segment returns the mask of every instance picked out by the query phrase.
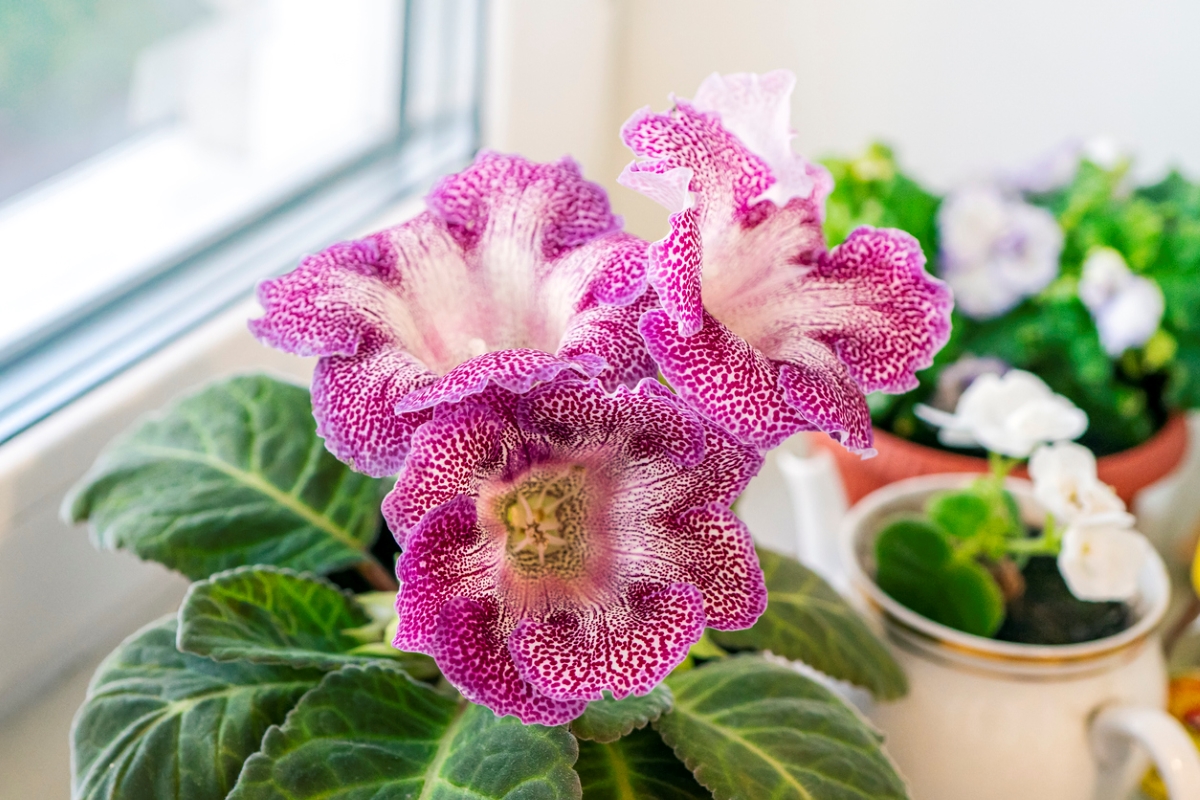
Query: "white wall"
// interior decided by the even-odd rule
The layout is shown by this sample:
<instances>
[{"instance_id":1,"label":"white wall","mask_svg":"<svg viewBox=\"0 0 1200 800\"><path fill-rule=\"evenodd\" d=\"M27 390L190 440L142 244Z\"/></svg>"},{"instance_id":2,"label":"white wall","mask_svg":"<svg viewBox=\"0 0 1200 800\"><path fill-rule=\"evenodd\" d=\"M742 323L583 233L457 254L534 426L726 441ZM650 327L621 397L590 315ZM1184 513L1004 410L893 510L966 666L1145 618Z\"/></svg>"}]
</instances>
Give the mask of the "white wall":
<instances>
[{"instance_id":1,"label":"white wall","mask_svg":"<svg viewBox=\"0 0 1200 800\"><path fill-rule=\"evenodd\" d=\"M1174 162L1200 176L1200 3L1194 0L1011 0L1001 3L928 0L504 0L517 28L540 30L518 41L523 65L514 64L508 89L527 125L513 127L493 144L540 158L566 151L580 152L590 175L610 187L615 205L635 232L655 237L665 224L661 210L615 185L614 178L630 157L616 138L620 123L639 106L666 107L669 91L687 98L707 73L790 68L799 76L793 116L799 150L810 156L852 152L876 137L889 141L916 175L941 187L996 168L1015 167L1069 137L1108 134L1136 150L1141 175L1153 176ZM607 143L607 159L596 158L597 142Z\"/></svg>"}]
</instances>

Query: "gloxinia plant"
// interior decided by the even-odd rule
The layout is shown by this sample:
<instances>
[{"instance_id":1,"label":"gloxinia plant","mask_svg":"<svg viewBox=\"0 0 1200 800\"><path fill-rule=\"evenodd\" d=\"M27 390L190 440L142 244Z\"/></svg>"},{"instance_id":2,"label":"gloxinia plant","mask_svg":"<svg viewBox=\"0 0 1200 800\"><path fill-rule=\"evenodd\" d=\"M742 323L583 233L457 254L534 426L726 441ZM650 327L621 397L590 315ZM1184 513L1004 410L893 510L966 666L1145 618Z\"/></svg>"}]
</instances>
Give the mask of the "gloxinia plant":
<instances>
[{"instance_id":1,"label":"gloxinia plant","mask_svg":"<svg viewBox=\"0 0 1200 800\"><path fill-rule=\"evenodd\" d=\"M876 539L877 582L882 589L902 603L935 621L978 635L1037 644L1062 644L1085 641L1118 632L1129 622L1130 614L1122 602L1132 598L1151 545L1133 529L1134 519L1115 492L1097 478L1095 457L1088 449L1069 440L1079 437L1087 427L1087 417L1066 398L1054 394L1038 377L1014 369L1001 378L988 374L975 381L962 396L953 415L920 405L916 413L941 428L944 443L958 447L983 446L991 453L990 471L965 489L937 494L927 503L924 517L893 520ZM1028 457L1033 497L1046 513L1040 529L1028 526L1004 482L1011 469Z\"/></svg>"},{"instance_id":2,"label":"gloxinia plant","mask_svg":"<svg viewBox=\"0 0 1200 800\"><path fill-rule=\"evenodd\" d=\"M398 548L379 517L388 481L357 474L324 449L305 389L261 376L233 378L177 402L112 444L67 503L72 519L89 521L98 546L128 549L195 579L179 611L134 633L99 667L72 730L73 797L83 800L235 800L434 796L450 798L606 798L615 784L640 797L696 798L746 796L765 789L782 798L905 798L905 788L873 733L837 694L780 659L793 659L887 699L905 692L905 677L884 647L836 592L802 565L754 545L728 506L762 461L759 452L699 417L655 381L607 394L600 383L566 375L518 395L494 388L441 408L413 434L408 460L382 508L404 547L397 566L403 585L376 592L350 567L392 560ZM389 573L377 568L360 571L378 581Z\"/></svg>"},{"instance_id":3,"label":"gloxinia plant","mask_svg":"<svg viewBox=\"0 0 1200 800\"><path fill-rule=\"evenodd\" d=\"M874 734L812 670L892 699L905 691L904 677L886 649L834 591L804 566L755 545L730 506L762 463L764 450L797 430L821 429L864 454L873 443L864 392L907 389L949 335L950 292L924 272L918 244L898 231L863 229L834 251L825 250L819 221L829 176L791 153L787 125L790 75L714 77L670 115L637 114L624 133L643 160L625 176L675 209L670 237L652 246L622 232L604 193L569 160L546 165L488 152L433 187L425 214L360 241L337 244L259 288L264 313L250 328L264 343L318 359L311 392L263 377L237 378L184 399L113 444L67 501L71 519L90 522L97 543L161 562L196 580L178 613L135 634L100 667L73 731L74 795L79 798L603 797L616 785L635 796L829 798L902 798L906 792ZM381 611L381 596L395 596L395 616Z\"/></svg>"},{"instance_id":4,"label":"gloxinia plant","mask_svg":"<svg viewBox=\"0 0 1200 800\"><path fill-rule=\"evenodd\" d=\"M959 361L996 360L1002 365L1035 373L1086 412L1093 423L1081 441L1101 456L1121 451L1149 439L1171 414L1200 406L1200 187L1175 171L1154 185L1135 185L1130 177L1130 158L1108 143L1094 142L1059 148L1033 172L1004 174L939 195L902 172L889 149L876 145L858 158L825 161L837 183L827 205L827 232L831 242L841 242L860 224L897 226L916 235L935 272L953 286L956 303L953 338L920 377L920 386L903 396L870 398L875 425L922 444L935 445L937 431L914 415L919 402L949 411L946 382L955 383Z\"/></svg>"}]
</instances>

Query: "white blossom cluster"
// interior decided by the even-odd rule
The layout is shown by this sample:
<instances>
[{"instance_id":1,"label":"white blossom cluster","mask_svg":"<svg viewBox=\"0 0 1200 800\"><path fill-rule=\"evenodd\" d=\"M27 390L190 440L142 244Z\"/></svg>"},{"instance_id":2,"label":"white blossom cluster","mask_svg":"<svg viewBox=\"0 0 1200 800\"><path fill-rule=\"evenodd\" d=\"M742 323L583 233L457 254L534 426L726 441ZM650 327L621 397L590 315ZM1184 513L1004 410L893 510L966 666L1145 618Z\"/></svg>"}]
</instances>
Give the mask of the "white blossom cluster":
<instances>
[{"instance_id":1,"label":"white blossom cluster","mask_svg":"<svg viewBox=\"0 0 1200 800\"><path fill-rule=\"evenodd\" d=\"M1085 432L1088 416L1068 399L1053 392L1039 377L1021 370L1010 370L1005 375L983 374L965 389L953 413L919 405L916 410L919 417L940 428L939 439L949 446L982 446L990 451L1014 458L1028 458L1035 497L1063 529L1058 567L1072 593L1083 600L1126 599L1135 595L1139 574L1149 551L1149 542L1133 528L1134 520L1111 487L1098 480L1096 458L1089 449L1071 441Z\"/></svg>"}]
</instances>

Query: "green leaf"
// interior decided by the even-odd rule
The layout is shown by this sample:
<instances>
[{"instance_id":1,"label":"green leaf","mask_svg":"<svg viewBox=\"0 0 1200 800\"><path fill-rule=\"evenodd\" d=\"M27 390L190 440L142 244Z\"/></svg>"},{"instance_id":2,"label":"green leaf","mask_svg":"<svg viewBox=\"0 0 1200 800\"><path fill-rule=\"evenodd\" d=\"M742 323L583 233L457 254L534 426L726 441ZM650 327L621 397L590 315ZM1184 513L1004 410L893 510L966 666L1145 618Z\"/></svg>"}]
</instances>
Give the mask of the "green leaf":
<instances>
[{"instance_id":1,"label":"green leaf","mask_svg":"<svg viewBox=\"0 0 1200 800\"><path fill-rule=\"evenodd\" d=\"M767 650L789 659L802 661L828 675L867 688L877 697L891 699L902 695L908 690L904 673L886 648L872 633L861 618L832 587L817 575L796 561L759 547L758 555L766 580L768 592L768 607L754 626L744 631L708 631L709 635L724 648L744 650Z\"/></svg>"},{"instance_id":2,"label":"green leaf","mask_svg":"<svg viewBox=\"0 0 1200 800\"><path fill-rule=\"evenodd\" d=\"M571 723L571 731L577 738L605 743L616 741L636 728L642 728L657 719L666 711L670 709L673 701L671 693L665 684L660 684L644 696L630 696L620 700L614 700L608 691L603 699L590 702L583 714Z\"/></svg>"},{"instance_id":3,"label":"green leaf","mask_svg":"<svg viewBox=\"0 0 1200 800\"><path fill-rule=\"evenodd\" d=\"M712 795L696 782L695 778L652 729L641 729L614 742L581 741L579 759L575 767L581 779L584 800L639 800L651 798L655 800L710 800Z\"/></svg>"},{"instance_id":4,"label":"green leaf","mask_svg":"<svg viewBox=\"0 0 1200 800\"><path fill-rule=\"evenodd\" d=\"M222 570L248 564L271 564L326 574L364 559L376 533L382 481L356 474L329 454L316 434L308 392L303 388L261 376L246 376L219 383L178 402L150 418L109 446L70 496L64 509L73 522L89 521L97 547L131 550L142 558L158 561L196 580Z\"/></svg>"},{"instance_id":5,"label":"green leaf","mask_svg":"<svg viewBox=\"0 0 1200 800\"><path fill-rule=\"evenodd\" d=\"M368 663L376 659L364 653L363 642L349 633L370 624L370 614L350 595L325 579L274 567L244 567L218 574L192 585L180 609L178 649L220 661L244 660L258 663L279 664L328 670L354 663ZM399 652L389 646L379 649L380 655L416 663L426 661L428 657ZM428 677L426 670L413 677Z\"/></svg>"},{"instance_id":6,"label":"green leaf","mask_svg":"<svg viewBox=\"0 0 1200 800\"><path fill-rule=\"evenodd\" d=\"M675 707L654 724L666 743L718 800L737 798L771 798L775 800L877 800L906 797L904 785L879 747L879 737L832 693L797 672L755 656L740 656L711 663L667 679L675 696Z\"/></svg>"},{"instance_id":7,"label":"green leaf","mask_svg":"<svg viewBox=\"0 0 1200 800\"><path fill-rule=\"evenodd\" d=\"M242 663L221 663L175 650L176 624L174 616L145 627L120 645L99 667L72 728L72 796L78 800L222 800L234 785L245 759L257 750L268 726L281 722L303 694L315 686L322 676L318 671Z\"/></svg>"},{"instance_id":8,"label":"green leaf","mask_svg":"<svg viewBox=\"0 0 1200 800\"><path fill-rule=\"evenodd\" d=\"M578 755L577 743L564 727L525 726L513 717L498 718L487 708L447 698L412 680L395 668L379 664L364 667L350 666L328 674L319 687L304 698L281 727L273 727L265 734L261 751L249 759L229 800L360 800L368 798L413 798L445 800L580 798L579 776L571 768Z\"/></svg>"},{"instance_id":9,"label":"green leaf","mask_svg":"<svg viewBox=\"0 0 1200 800\"><path fill-rule=\"evenodd\" d=\"M980 532L992 517L993 511L991 504L977 493L968 491L945 492L935 495L929 503L926 510L930 520L948 533L960 539L971 538Z\"/></svg>"},{"instance_id":10,"label":"green leaf","mask_svg":"<svg viewBox=\"0 0 1200 800\"><path fill-rule=\"evenodd\" d=\"M970 558L960 558L955 555L945 534L938 528L923 520L897 520L884 529L876 541L877 583L883 591L910 609L932 620L975 635L990 637L998 630L1004 619L1005 607L1001 589L987 570Z\"/></svg>"}]
</instances>

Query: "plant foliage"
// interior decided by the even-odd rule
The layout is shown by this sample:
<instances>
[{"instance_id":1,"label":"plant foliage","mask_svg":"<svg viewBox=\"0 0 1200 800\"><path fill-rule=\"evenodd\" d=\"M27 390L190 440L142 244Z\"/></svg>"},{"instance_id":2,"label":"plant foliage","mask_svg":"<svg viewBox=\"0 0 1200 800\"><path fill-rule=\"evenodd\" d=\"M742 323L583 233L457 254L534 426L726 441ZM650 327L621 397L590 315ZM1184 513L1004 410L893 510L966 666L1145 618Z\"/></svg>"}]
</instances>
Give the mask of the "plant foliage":
<instances>
[{"instance_id":1,"label":"plant foliage","mask_svg":"<svg viewBox=\"0 0 1200 800\"><path fill-rule=\"evenodd\" d=\"M1025 202L1050 210L1065 235L1058 279L1005 314L980 321L955 310L951 340L936 356L933 367L920 374L920 386L906 395L871 397L875 423L906 438L937 447L935 431L913 414L915 404L930 402L942 371L965 355L999 358L1014 367L1035 373L1089 414L1091 423L1082 443L1101 455L1126 449L1148 439L1172 411L1200 407L1200 188L1175 171L1153 186L1130 187L1127 161L1108 170L1082 158L1072 179L1064 186L1042 193L1024 193ZM894 226L910 232L921 242L930 271L940 272L937 214L942 199L903 173L889 149L876 143L858 158L826 160L837 184L828 202L825 230L831 245L839 242L859 224ZM1084 260L1092 248L1101 246L1118 250L1134 273L1152 279L1161 289L1167 305L1159 330L1143 345L1111 358L1101 345L1095 323L1076 292Z\"/></svg>"},{"instance_id":2,"label":"plant foliage","mask_svg":"<svg viewBox=\"0 0 1200 800\"><path fill-rule=\"evenodd\" d=\"M886 650L831 588L801 565L769 551L759 552L770 590L767 612L753 629L738 633L710 631L672 679L643 696L597 699L570 726L527 726L463 699L444 681L432 659L391 649L395 617L390 593L351 594L322 576L364 558L378 525L380 483L354 474L327 455L315 433L304 390L266 378L244 377L211 387L150 418L109 448L72 497L70 515L90 522L100 546L127 548L195 577L178 615L144 628L119 647L99 669L72 732L73 787L78 800L220 800L406 798L461 799L761 797L903 798L903 786L880 749L878 737L840 699L798 672L743 651L769 650L891 698L904 692L904 677Z\"/></svg>"}]
</instances>

